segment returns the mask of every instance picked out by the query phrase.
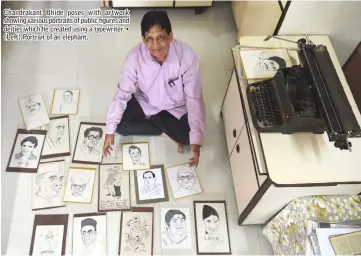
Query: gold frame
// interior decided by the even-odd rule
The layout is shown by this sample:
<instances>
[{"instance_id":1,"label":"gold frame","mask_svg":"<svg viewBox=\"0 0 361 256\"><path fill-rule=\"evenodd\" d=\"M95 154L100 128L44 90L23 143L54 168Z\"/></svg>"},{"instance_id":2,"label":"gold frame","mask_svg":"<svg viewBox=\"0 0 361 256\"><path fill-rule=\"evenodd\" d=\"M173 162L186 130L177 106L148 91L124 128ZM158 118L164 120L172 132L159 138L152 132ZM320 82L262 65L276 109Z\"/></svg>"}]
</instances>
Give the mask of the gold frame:
<instances>
[{"instance_id":1,"label":"gold frame","mask_svg":"<svg viewBox=\"0 0 361 256\"><path fill-rule=\"evenodd\" d=\"M292 65L292 62L287 48L283 47L276 47L274 48L270 47L258 48L254 48L250 47L249 49L246 48L245 50L239 49L238 50L239 54L240 62L241 67L244 72L244 77L245 75L246 80L260 80L260 81L273 78L274 76L265 77L257 78L248 78L244 63L241 54L242 51L253 51L258 50L256 51L267 50L285 50L289 59L289 60Z\"/></svg>"},{"instance_id":2,"label":"gold frame","mask_svg":"<svg viewBox=\"0 0 361 256\"><path fill-rule=\"evenodd\" d=\"M48 111L42 94L40 93L36 93L38 94L33 94L29 96L22 98L19 99L18 102L23 121L25 125L25 129L28 131L30 131L40 129L40 127L46 125L50 124L50 119ZM32 129L28 129L28 126L23 113L21 104L20 103L21 100L27 99L37 95L40 95L44 108L48 117L49 122L41 125Z\"/></svg>"},{"instance_id":3,"label":"gold frame","mask_svg":"<svg viewBox=\"0 0 361 256\"><path fill-rule=\"evenodd\" d=\"M66 181L64 190L64 194L62 198L62 201L65 202L73 203L86 204L91 204L93 200L94 188L97 172L97 168L85 167L81 167L71 166L73 167L69 167L66 177ZM82 202L72 201L64 200L67 189L68 184L68 180L71 169L81 170L90 171L94 171L95 173L92 187L91 198L90 202Z\"/></svg>"},{"instance_id":4,"label":"gold frame","mask_svg":"<svg viewBox=\"0 0 361 256\"><path fill-rule=\"evenodd\" d=\"M121 143L121 147L122 153L121 161L123 166L123 171L128 171L143 170L150 169L150 168L152 165L150 157L149 142L137 142L131 143L133 142L128 142L126 143ZM124 164L123 153L124 155L123 145L128 145L130 144L134 145L135 144L147 144L148 151L149 167L149 168L133 169L124 169Z\"/></svg>"},{"instance_id":5,"label":"gold frame","mask_svg":"<svg viewBox=\"0 0 361 256\"><path fill-rule=\"evenodd\" d=\"M58 88L60 89L54 89L53 97L52 99L52 103L50 109L50 114L55 115L77 115L79 111L80 94L81 90L79 89L62 89ZM77 108L75 113L53 113L53 109L55 97L57 91L61 91L59 90L70 91L79 91L78 95L77 104Z\"/></svg>"},{"instance_id":6,"label":"gold frame","mask_svg":"<svg viewBox=\"0 0 361 256\"><path fill-rule=\"evenodd\" d=\"M169 166L165 168L165 173L171 189L173 195L173 199L175 200L182 199L186 197L197 195L203 193L203 188L198 177L197 171L196 167L193 166L189 168L193 168L197 178L199 186L200 186L201 191L198 193L193 194L180 197L176 198L174 197L174 193L169 176L167 170L170 168L172 168L185 165L189 165L189 162L185 163L183 163L176 165Z\"/></svg>"}]
</instances>

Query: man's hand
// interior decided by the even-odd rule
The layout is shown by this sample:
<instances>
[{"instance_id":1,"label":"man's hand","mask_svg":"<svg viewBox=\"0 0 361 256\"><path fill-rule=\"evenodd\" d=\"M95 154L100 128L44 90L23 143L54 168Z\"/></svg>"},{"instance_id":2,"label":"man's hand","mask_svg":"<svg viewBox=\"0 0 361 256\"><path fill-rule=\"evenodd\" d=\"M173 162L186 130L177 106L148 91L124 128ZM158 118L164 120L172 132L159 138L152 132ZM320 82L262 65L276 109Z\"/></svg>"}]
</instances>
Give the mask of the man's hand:
<instances>
[{"instance_id":1,"label":"man's hand","mask_svg":"<svg viewBox=\"0 0 361 256\"><path fill-rule=\"evenodd\" d=\"M114 135L112 134L106 134L103 148L103 153L105 157L110 156L111 152L112 151L113 151L112 145L114 145Z\"/></svg>"},{"instance_id":2,"label":"man's hand","mask_svg":"<svg viewBox=\"0 0 361 256\"><path fill-rule=\"evenodd\" d=\"M189 164L190 167L194 166L197 167L199 162L200 152L200 147L202 146L198 145L192 144L194 145L190 145L192 146L193 156L190 161Z\"/></svg>"}]
</instances>

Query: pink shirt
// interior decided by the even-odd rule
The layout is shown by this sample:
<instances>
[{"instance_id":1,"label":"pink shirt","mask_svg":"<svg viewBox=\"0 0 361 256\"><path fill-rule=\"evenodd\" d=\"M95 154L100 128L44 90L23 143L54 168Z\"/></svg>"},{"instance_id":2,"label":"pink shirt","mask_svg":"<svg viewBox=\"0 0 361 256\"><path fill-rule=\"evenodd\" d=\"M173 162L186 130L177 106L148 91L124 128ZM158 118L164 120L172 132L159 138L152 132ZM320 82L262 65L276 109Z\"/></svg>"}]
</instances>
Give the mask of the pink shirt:
<instances>
[{"instance_id":1,"label":"pink shirt","mask_svg":"<svg viewBox=\"0 0 361 256\"><path fill-rule=\"evenodd\" d=\"M167 111L179 120L184 114L188 113L188 120L190 128L190 144L203 144L206 126L205 121L205 111L203 99L199 60L188 45L180 41L173 39L171 43L167 57L162 66L153 58L146 47L143 42L138 45L129 52L126 58L123 73L121 77L114 97L109 110L107 120L107 134L114 134L118 125L127 106L127 102L131 99L133 93L141 106L146 116L154 115L163 110ZM174 81L169 85L170 80Z\"/></svg>"}]
</instances>

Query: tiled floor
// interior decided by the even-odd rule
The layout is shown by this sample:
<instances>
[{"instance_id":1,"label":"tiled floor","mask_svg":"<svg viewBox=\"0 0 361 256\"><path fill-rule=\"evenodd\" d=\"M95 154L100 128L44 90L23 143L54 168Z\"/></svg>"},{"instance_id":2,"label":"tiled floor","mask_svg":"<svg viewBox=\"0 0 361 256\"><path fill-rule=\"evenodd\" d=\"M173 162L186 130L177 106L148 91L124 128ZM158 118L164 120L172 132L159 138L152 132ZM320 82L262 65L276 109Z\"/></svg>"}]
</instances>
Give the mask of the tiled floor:
<instances>
[{"instance_id":1,"label":"tiled floor","mask_svg":"<svg viewBox=\"0 0 361 256\"><path fill-rule=\"evenodd\" d=\"M10 152L15 132L23 120L18 105L18 99L36 93L42 93L45 103L50 107L53 90L57 88L70 88L77 87L81 89L80 116L71 116L72 134L76 134L79 120L105 121L106 113L127 53L140 39L140 20L146 9L136 9L131 12L131 29L128 33L92 34L88 42L45 42L41 43L31 42L3 42L2 51L2 205L2 255L23 255L28 254L34 213L31 210L31 175L4 172ZM233 66L231 55L231 48L236 43L236 32L229 3L218 2L204 13L196 16L192 9L167 9L171 20L175 37L190 44L200 59L204 88L204 96L207 112L207 122L208 130L204 146L201 151L201 160L198 171L204 192L199 198L210 199L226 199L227 203L231 243L233 254L272 254L272 250L266 239L262 237L260 226L238 227L237 222L237 209L225 139L223 124L219 114L221 105ZM123 138L119 136L116 141L145 140L150 141L152 162L156 164L172 165L186 161L190 156L190 151L182 155L177 153L175 144L166 137L136 138ZM27 1L22 8L49 7L57 7L67 9L83 8L98 8L98 1L89 3L64 1L56 2L45 1L41 2ZM87 206L72 204L63 209L49 210L40 213L52 213L68 212L73 213L97 211L95 199L92 204ZM109 255L115 255L116 248L114 236L108 248ZM67 239L67 252L71 253L71 231ZM112 216L112 227L117 226L117 216ZM184 204L191 203L192 198L178 202ZM155 253L161 254L160 248L156 245ZM155 235L155 245L159 244L159 238ZM155 204L156 210L161 206ZM172 197L170 204L174 203ZM75 136L71 136L74 142Z\"/></svg>"}]
</instances>

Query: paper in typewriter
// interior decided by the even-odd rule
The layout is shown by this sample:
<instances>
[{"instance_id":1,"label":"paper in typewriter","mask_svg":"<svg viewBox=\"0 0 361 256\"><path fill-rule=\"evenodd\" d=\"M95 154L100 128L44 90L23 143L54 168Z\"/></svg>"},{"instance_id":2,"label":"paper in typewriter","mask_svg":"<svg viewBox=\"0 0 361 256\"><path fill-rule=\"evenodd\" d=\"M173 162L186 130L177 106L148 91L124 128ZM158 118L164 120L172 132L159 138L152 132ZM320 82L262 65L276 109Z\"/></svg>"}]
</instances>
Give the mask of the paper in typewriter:
<instances>
[{"instance_id":1,"label":"paper in typewriter","mask_svg":"<svg viewBox=\"0 0 361 256\"><path fill-rule=\"evenodd\" d=\"M361 231L356 231L358 232L354 232L346 234L340 235L330 236L330 238L329 239L336 255L361 255Z\"/></svg>"},{"instance_id":2,"label":"paper in typewriter","mask_svg":"<svg viewBox=\"0 0 361 256\"><path fill-rule=\"evenodd\" d=\"M239 51L240 53L242 65L247 79L255 79L272 78L276 73L280 69L292 66L292 62L287 50L285 49L259 49L255 50L243 49Z\"/></svg>"}]
</instances>

